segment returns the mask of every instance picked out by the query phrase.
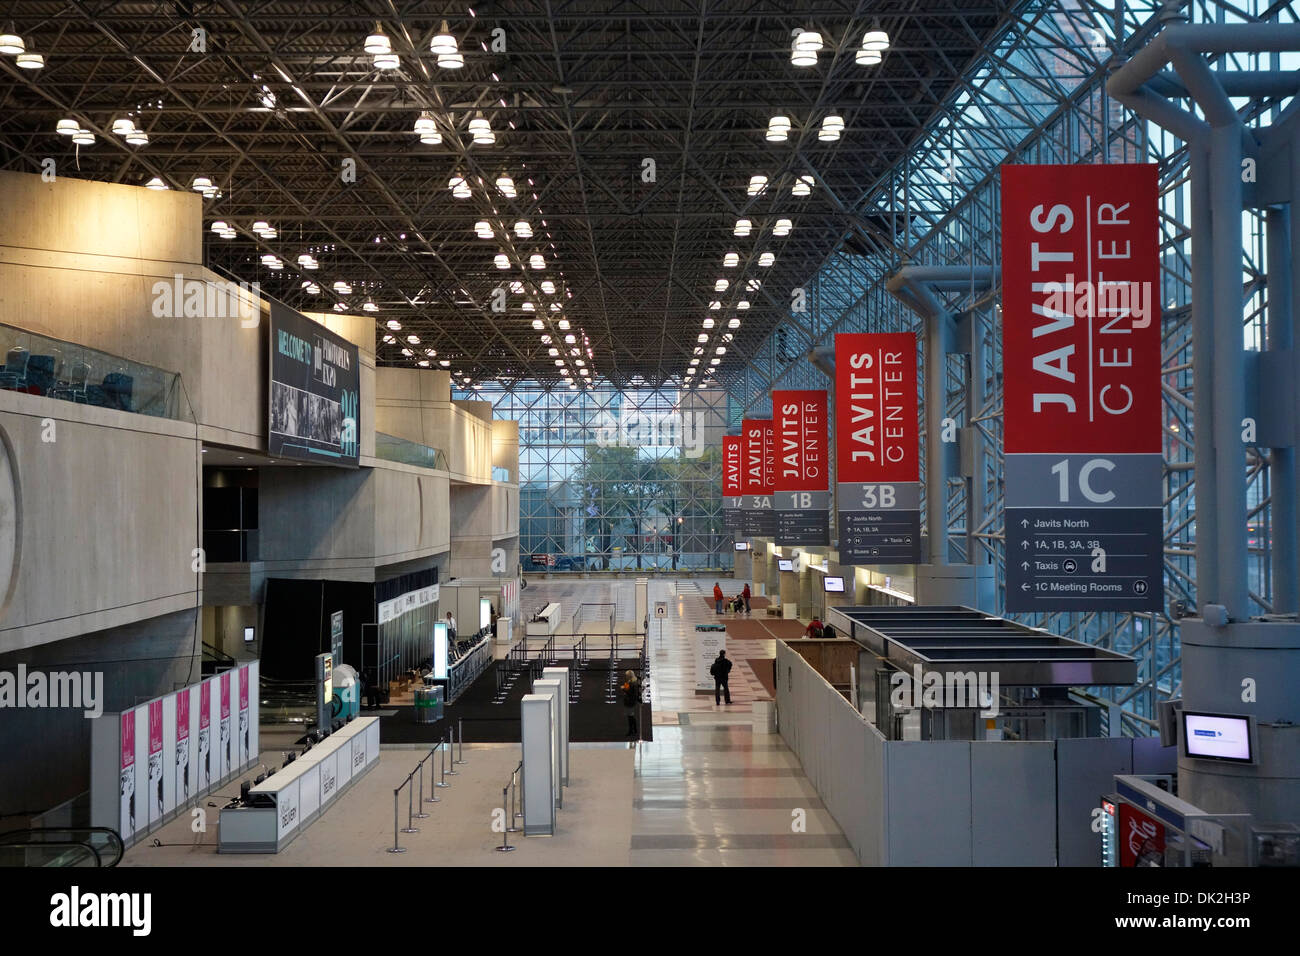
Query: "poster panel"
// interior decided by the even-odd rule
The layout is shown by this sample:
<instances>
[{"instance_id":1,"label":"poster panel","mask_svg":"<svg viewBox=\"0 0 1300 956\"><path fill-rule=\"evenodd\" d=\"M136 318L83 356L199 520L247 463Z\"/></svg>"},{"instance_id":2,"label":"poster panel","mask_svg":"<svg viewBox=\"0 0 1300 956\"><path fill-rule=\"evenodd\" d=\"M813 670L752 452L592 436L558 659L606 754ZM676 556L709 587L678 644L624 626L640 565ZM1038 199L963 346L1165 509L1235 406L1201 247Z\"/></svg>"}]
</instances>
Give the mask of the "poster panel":
<instances>
[{"instance_id":1,"label":"poster panel","mask_svg":"<svg viewBox=\"0 0 1300 956\"><path fill-rule=\"evenodd\" d=\"M776 520L775 537L777 545L825 546L829 544L829 450L827 442L828 399L825 390L773 390L772 395L775 454L774 461L773 497Z\"/></svg>"}]
</instances>

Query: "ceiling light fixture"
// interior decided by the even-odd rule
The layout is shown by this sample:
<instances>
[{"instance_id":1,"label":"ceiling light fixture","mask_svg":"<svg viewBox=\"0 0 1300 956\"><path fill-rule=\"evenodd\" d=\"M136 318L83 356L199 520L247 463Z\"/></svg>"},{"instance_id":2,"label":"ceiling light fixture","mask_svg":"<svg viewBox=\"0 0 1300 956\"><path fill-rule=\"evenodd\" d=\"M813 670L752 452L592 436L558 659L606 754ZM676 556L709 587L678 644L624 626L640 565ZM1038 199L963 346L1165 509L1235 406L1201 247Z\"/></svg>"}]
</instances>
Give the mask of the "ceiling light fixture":
<instances>
[{"instance_id":1,"label":"ceiling light fixture","mask_svg":"<svg viewBox=\"0 0 1300 956\"><path fill-rule=\"evenodd\" d=\"M497 253L494 258L494 263L497 269L506 270L510 268L510 262L508 256L504 253Z\"/></svg>"},{"instance_id":2,"label":"ceiling light fixture","mask_svg":"<svg viewBox=\"0 0 1300 956\"><path fill-rule=\"evenodd\" d=\"M20 55L26 51L25 41L18 35L11 33L0 34L0 53L8 55Z\"/></svg>"},{"instance_id":3,"label":"ceiling light fixture","mask_svg":"<svg viewBox=\"0 0 1300 956\"><path fill-rule=\"evenodd\" d=\"M765 191L768 181L766 176L756 174L751 177L747 189L747 194L751 196L759 195Z\"/></svg>"},{"instance_id":4,"label":"ceiling light fixture","mask_svg":"<svg viewBox=\"0 0 1300 956\"><path fill-rule=\"evenodd\" d=\"M376 23L373 33L367 37L364 46L364 52L372 56L392 53L391 42L384 32L380 24Z\"/></svg>"},{"instance_id":5,"label":"ceiling light fixture","mask_svg":"<svg viewBox=\"0 0 1300 956\"><path fill-rule=\"evenodd\" d=\"M480 115L470 120L468 127L472 138L472 142L476 145L491 145L495 143L495 135L491 128L488 120Z\"/></svg>"},{"instance_id":6,"label":"ceiling light fixture","mask_svg":"<svg viewBox=\"0 0 1300 956\"><path fill-rule=\"evenodd\" d=\"M168 190L169 188L165 182L158 177L152 177L146 184L146 188L157 191L162 190Z\"/></svg>"},{"instance_id":7,"label":"ceiling light fixture","mask_svg":"<svg viewBox=\"0 0 1300 956\"><path fill-rule=\"evenodd\" d=\"M820 33L809 30L797 29L794 33L794 37L791 48L791 64L798 67L808 67L815 66L817 61L817 53L822 49L823 43Z\"/></svg>"},{"instance_id":8,"label":"ceiling light fixture","mask_svg":"<svg viewBox=\"0 0 1300 956\"><path fill-rule=\"evenodd\" d=\"M796 196L806 196L810 195L814 179L812 175L801 175L795 182L792 187L792 194Z\"/></svg>"},{"instance_id":9,"label":"ceiling light fixture","mask_svg":"<svg viewBox=\"0 0 1300 956\"><path fill-rule=\"evenodd\" d=\"M443 21L438 34L431 39L430 49L437 59L437 65L444 69L461 69L464 65L464 56L459 52L455 37L451 35L446 21Z\"/></svg>"},{"instance_id":10,"label":"ceiling light fixture","mask_svg":"<svg viewBox=\"0 0 1300 956\"><path fill-rule=\"evenodd\" d=\"M738 237L745 237L749 235L752 227L751 221L747 219L738 219L734 228L733 234Z\"/></svg>"},{"instance_id":11,"label":"ceiling light fixture","mask_svg":"<svg viewBox=\"0 0 1300 956\"><path fill-rule=\"evenodd\" d=\"M507 198L516 198L517 194L516 188L512 179L509 175L503 173L496 179L495 183L496 187L501 194Z\"/></svg>"},{"instance_id":12,"label":"ceiling light fixture","mask_svg":"<svg viewBox=\"0 0 1300 956\"><path fill-rule=\"evenodd\" d=\"M728 252L724 255L723 266L727 268L738 266L739 258L737 252Z\"/></svg>"},{"instance_id":13,"label":"ceiling light fixture","mask_svg":"<svg viewBox=\"0 0 1300 956\"><path fill-rule=\"evenodd\" d=\"M770 142L785 142L788 138L791 127L791 122L789 117L784 115L776 115L771 118L766 133L766 139Z\"/></svg>"},{"instance_id":14,"label":"ceiling light fixture","mask_svg":"<svg viewBox=\"0 0 1300 956\"><path fill-rule=\"evenodd\" d=\"M837 115L829 115L824 118L817 137L821 141L837 141L845 127L843 118Z\"/></svg>"},{"instance_id":15,"label":"ceiling light fixture","mask_svg":"<svg viewBox=\"0 0 1300 956\"><path fill-rule=\"evenodd\" d=\"M773 236L784 236L788 235L792 228L792 221L789 219L778 219L773 228Z\"/></svg>"}]
</instances>

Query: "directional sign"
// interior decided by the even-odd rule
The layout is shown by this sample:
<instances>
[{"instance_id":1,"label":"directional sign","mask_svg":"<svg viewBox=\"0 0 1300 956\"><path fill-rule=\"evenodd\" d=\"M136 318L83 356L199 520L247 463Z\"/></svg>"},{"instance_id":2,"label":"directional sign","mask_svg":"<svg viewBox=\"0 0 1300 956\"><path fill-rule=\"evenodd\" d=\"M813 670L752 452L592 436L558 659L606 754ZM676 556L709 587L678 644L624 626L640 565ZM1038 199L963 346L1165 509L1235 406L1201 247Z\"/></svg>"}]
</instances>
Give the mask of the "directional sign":
<instances>
[{"instance_id":1,"label":"directional sign","mask_svg":"<svg viewBox=\"0 0 1300 956\"><path fill-rule=\"evenodd\" d=\"M1161 319L1159 288L1157 173L1154 165L1107 164L1088 166L1003 166L1002 171L1004 401L1007 610L1160 610L1163 605Z\"/></svg>"},{"instance_id":2,"label":"directional sign","mask_svg":"<svg viewBox=\"0 0 1300 956\"><path fill-rule=\"evenodd\" d=\"M774 505L776 514L775 539L779 546L824 546L829 544L829 462L827 440L828 399L825 390L774 390L772 394L775 449Z\"/></svg>"},{"instance_id":3,"label":"directional sign","mask_svg":"<svg viewBox=\"0 0 1300 956\"><path fill-rule=\"evenodd\" d=\"M656 602L654 610L654 613L657 618L663 618L667 616L668 612L668 607L667 602Z\"/></svg>"},{"instance_id":4,"label":"directional sign","mask_svg":"<svg viewBox=\"0 0 1300 956\"><path fill-rule=\"evenodd\" d=\"M920 562L919 422L916 336L912 333L836 334L836 436L839 550L840 564L879 564Z\"/></svg>"},{"instance_id":5,"label":"directional sign","mask_svg":"<svg viewBox=\"0 0 1300 956\"><path fill-rule=\"evenodd\" d=\"M742 438L738 436L724 436L722 442L723 471L722 488L724 529L735 532L741 530L743 522L743 504L744 500L742 478Z\"/></svg>"}]
</instances>

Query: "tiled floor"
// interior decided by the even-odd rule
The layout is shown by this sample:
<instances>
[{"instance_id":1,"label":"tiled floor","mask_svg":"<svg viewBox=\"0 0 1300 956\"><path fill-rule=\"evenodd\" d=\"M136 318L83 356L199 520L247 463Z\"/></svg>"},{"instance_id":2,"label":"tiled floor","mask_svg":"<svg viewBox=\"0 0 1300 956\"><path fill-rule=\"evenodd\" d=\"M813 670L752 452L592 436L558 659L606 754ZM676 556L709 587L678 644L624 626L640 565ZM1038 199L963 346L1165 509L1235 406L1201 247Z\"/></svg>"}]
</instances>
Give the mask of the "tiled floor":
<instances>
[{"instance_id":1,"label":"tiled floor","mask_svg":"<svg viewBox=\"0 0 1300 956\"><path fill-rule=\"evenodd\" d=\"M753 733L752 702L769 698L748 661L775 656L774 640L729 640L727 653L735 662L731 679L732 705L715 706L712 692L696 693L692 642L695 624L733 620L716 616L694 588L675 588L672 582L651 581L649 601L667 600L670 617L650 624L651 669L655 715L655 740L636 745L631 861L635 866L856 866L858 861L838 825L824 807L794 757L779 736Z\"/></svg>"}]
</instances>

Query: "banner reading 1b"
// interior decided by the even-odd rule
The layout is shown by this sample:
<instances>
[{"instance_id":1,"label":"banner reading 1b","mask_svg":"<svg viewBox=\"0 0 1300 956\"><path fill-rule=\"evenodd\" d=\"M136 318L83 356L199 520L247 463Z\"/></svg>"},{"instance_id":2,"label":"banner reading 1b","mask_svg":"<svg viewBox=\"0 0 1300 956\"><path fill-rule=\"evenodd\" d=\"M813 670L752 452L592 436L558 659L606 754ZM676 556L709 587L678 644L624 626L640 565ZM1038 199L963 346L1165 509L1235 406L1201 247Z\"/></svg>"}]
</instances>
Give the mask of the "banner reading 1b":
<instances>
[{"instance_id":1,"label":"banner reading 1b","mask_svg":"<svg viewBox=\"0 0 1300 956\"><path fill-rule=\"evenodd\" d=\"M1163 605L1163 475L1157 171L1155 165L1003 166L1002 170L1005 525L1008 612L1059 610L1160 610Z\"/></svg>"},{"instance_id":2,"label":"banner reading 1b","mask_svg":"<svg viewBox=\"0 0 1300 956\"><path fill-rule=\"evenodd\" d=\"M884 564L920 562L920 506L917 348L914 333L880 333L876 334L840 334L835 336L836 390L836 435L839 555L842 564Z\"/></svg>"},{"instance_id":3,"label":"banner reading 1b","mask_svg":"<svg viewBox=\"0 0 1300 956\"><path fill-rule=\"evenodd\" d=\"M775 540L776 545L824 546L829 544L829 476L827 438L828 399L825 390L774 390L772 394L773 424L776 447L776 474L773 500L776 517Z\"/></svg>"}]
</instances>

